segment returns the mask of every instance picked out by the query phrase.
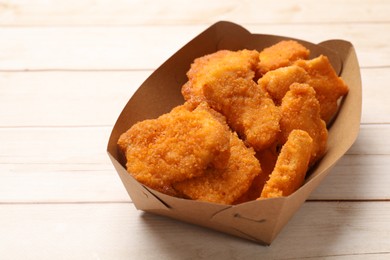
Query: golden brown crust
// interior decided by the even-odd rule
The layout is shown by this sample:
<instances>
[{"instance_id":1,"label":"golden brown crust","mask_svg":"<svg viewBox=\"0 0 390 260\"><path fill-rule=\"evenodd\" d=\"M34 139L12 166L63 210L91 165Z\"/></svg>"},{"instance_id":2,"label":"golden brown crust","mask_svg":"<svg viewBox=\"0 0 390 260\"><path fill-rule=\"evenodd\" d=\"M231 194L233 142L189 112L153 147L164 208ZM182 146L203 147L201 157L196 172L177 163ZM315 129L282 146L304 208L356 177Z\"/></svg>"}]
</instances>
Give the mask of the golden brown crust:
<instances>
[{"instance_id":1,"label":"golden brown crust","mask_svg":"<svg viewBox=\"0 0 390 260\"><path fill-rule=\"evenodd\" d=\"M313 88L306 84L293 83L290 87L290 89L283 98L281 106L281 111L282 117L280 121L281 133L280 141L282 145L287 141L289 134L295 129L300 129L305 131L310 135L313 140L313 147L311 159L311 163L314 163L323 156L326 150L326 146L328 134L325 123L320 116L320 106L318 101L316 98L316 94Z\"/></svg>"},{"instance_id":2,"label":"golden brown crust","mask_svg":"<svg viewBox=\"0 0 390 260\"><path fill-rule=\"evenodd\" d=\"M220 169L211 168L207 169L205 175L200 177L173 184L175 190L184 196L191 199L224 204L231 204L239 198L242 194L248 190L254 178L261 173L260 164L253 154L255 154L252 148L247 148L242 141L238 138L236 134L232 133L230 141L230 156L227 168L222 170Z\"/></svg>"},{"instance_id":3,"label":"golden brown crust","mask_svg":"<svg viewBox=\"0 0 390 260\"><path fill-rule=\"evenodd\" d=\"M309 77L305 82L306 83L313 87L316 92L316 96L320 104L321 108L321 117L327 124L337 111L338 107L338 103L339 98L347 94L349 89L345 82L339 77L337 75L329 61L329 59L325 56L322 55L314 59L305 61L305 60L296 61L295 65L303 68L307 72Z\"/></svg>"},{"instance_id":4,"label":"golden brown crust","mask_svg":"<svg viewBox=\"0 0 390 260\"><path fill-rule=\"evenodd\" d=\"M272 198L290 195L298 189L303 184L308 167L311 155L312 139L307 132L300 130L293 130L290 134L287 141L283 146L277 160L276 165L262 191L260 198Z\"/></svg>"},{"instance_id":5,"label":"golden brown crust","mask_svg":"<svg viewBox=\"0 0 390 260\"><path fill-rule=\"evenodd\" d=\"M309 57L310 51L302 45L296 41L290 40L281 41L261 51L259 55L259 59L258 70L261 76L270 71L279 68L291 65L291 64L300 59L306 59Z\"/></svg>"},{"instance_id":6,"label":"golden brown crust","mask_svg":"<svg viewBox=\"0 0 390 260\"><path fill-rule=\"evenodd\" d=\"M268 180L270 175L275 167L276 161L278 157L278 153L276 150L276 145L274 145L269 148L260 152L257 152L255 156L259 161L261 166L261 170L260 174L253 179L252 183L247 192L246 192L233 203L234 204L244 203L248 201L255 200L260 197L262 191L265 184Z\"/></svg>"},{"instance_id":7,"label":"golden brown crust","mask_svg":"<svg viewBox=\"0 0 390 260\"><path fill-rule=\"evenodd\" d=\"M305 83L308 79L308 73L302 68L298 66L288 66L273 70L268 72L261 78L258 81L259 86L267 91L272 98L276 105L280 105L283 98L289 89L290 85L294 83Z\"/></svg>"},{"instance_id":8,"label":"golden brown crust","mask_svg":"<svg viewBox=\"0 0 390 260\"><path fill-rule=\"evenodd\" d=\"M196 105L205 100L203 93L203 86L209 82L215 80L215 78L219 76L221 72L228 72L240 78L253 79L255 76L255 72L259 57L259 53L255 50L243 50L237 51L221 50L214 53L195 59L190 69L187 73L188 79L189 79L187 83L182 86L182 93L186 101L193 103Z\"/></svg>"},{"instance_id":9,"label":"golden brown crust","mask_svg":"<svg viewBox=\"0 0 390 260\"><path fill-rule=\"evenodd\" d=\"M327 124L338 110L338 101L340 98L348 93L348 87L342 79L337 76L327 57L322 55L312 60L299 60L294 63L294 65L273 70L266 73L263 77L259 79L258 84L268 92L276 104L279 105L282 99L292 83L306 83L313 87L316 92L316 97L320 103L321 111L321 117Z\"/></svg>"},{"instance_id":10,"label":"golden brown crust","mask_svg":"<svg viewBox=\"0 0 390 260\"><path fill-rule=\"evenodd\" d=\"M238 78L229 73L221 73L214 80L210 81L204 86L203 91L207 101L211 107L223 114L226 118L229 125L249 146L253 147L257 152L267 148L273 144L277 138L280 130L279 127L280 113L279 108L274 105L274 103L267 93L260 88L252 79Z\"/></svg>"},{"instance_id":11,"label":"golden brown crust","mask_svg":"<svg viewBox=\"0 0 390 260\"><path fill-rule=\"evenodd\" d=\"M140 182L150 187L163 192L168 189L172 182L176 182L203 175L205 169L211 165L222 168L226 167L229 152L230 132L206 110L200 110L188 111L183 105L175 108L169 113L163 115L156 119L147 120L137 123L119 138L118 143L122 150L126 147L127 170L131 174Z\"/></svg>"}]
</instances>

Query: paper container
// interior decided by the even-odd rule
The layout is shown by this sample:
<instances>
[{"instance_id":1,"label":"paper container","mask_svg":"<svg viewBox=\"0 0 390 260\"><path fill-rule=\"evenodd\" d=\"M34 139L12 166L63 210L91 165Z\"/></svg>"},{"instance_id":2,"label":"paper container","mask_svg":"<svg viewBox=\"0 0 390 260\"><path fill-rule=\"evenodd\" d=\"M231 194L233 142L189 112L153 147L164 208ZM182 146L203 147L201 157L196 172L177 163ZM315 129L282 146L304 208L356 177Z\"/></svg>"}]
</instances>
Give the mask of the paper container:
<instances>
[{"instance_id":1,"label":"paper container","mask_svg":"<svg viewBox=\"0 0 390 260\"><path fill-rule=\"evenodd\" d=\"M133 202L137 209L169 217L209 228L264 244L270 244L275 238L282 228L329 172L335 164L351 146L356 139L359 131L361 112L361 83L359 67L353 46L348 42L341 40L332 40L316 44L295 39L311 50L311 56L315 57L322 53L328 56L337 71L341 71L340 75L350 87L350 91L341 103L341 107L336 119L330 128L327 153L315 168L310 171L305 183L298 191L287 197L253 201L233 206L194 201L172 197L153 190L137 182L125 169L125 162L119 153L116 144L120 135L138 121L150 118L156 118L160 115L169 111L174 107L184 102L181 92L181 87L187 80L186 73L195 58L223 49L237 50L246 48L260 50L281 40L291 38L271 35L252 34L238 25L228 22L218 22L210 27L187 44L170 58L149 77L139 88L127 104L120 115L112 131L108 145L108 154Z\"/></svg>"}]
</instances>

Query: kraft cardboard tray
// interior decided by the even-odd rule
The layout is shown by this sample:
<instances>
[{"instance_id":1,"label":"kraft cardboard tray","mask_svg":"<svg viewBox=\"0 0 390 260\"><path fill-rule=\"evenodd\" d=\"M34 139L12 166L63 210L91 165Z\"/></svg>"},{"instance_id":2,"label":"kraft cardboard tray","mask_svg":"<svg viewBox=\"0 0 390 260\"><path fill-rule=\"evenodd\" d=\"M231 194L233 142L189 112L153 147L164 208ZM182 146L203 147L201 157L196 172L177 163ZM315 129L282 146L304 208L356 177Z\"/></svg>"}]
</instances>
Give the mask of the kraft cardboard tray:
<instances>
[{"instance_id":1,"label":"kraft cardboard tray","mask_svg":"<svg viewBox=\"0 0 390 260\"><path fill-rule=\"evenodd\" d=\"M331 60L332 64L350 88L350 92L342 101L337 117L330 127L327 152L320 162L310 172L303 186L297 191L288 197L267 199L258 201L253 201L233 206L216 204L177 198L160 193L139 183L126 171L125 162L119 153L116 143L120 135L128 129L135 123L144 119L155 118L164 113L168 112L174 107L184 102L181 92L181 87L187 80L186 73L195 58L223 49L235 50L244 49L255 49L260 50L281 40L292 38L270 35L252 34L240 26L229 22L222 21L216 23L195 38L178 51L146 79L126 105L120 115L112 131L107 148L108 154L136 208L140 210L170 217L182 221L202 226L254 241L261 244L269 245L303 203L355 141L359 132L361 112L361 82L358 61L352 44L342 40L330 40L317 44L295 39L311 50L311 58L324 54Z\"/></svg>"}]
</instances>

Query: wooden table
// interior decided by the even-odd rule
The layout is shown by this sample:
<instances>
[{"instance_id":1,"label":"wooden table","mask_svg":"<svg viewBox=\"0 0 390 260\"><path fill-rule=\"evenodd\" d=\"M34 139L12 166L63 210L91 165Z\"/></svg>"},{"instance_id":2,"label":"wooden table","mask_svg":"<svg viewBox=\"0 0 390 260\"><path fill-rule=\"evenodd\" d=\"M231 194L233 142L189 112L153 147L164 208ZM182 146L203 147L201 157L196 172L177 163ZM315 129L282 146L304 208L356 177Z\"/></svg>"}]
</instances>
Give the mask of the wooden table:
<instances>
[{"instance_id":1,"label":"wooden table","mask_svg":"<svg viewBox=\"0 0 390 260\"><path fill-rule=\"evenodd\" d=\"M295 259L389 259L390 255L390 90L390 2L383 0L339 1L235 1L231 0L169 1L77 1L42 0L24 1L10 0L0 2L0 259ZM122 108L137 88L154 70L183 45L218 20L226 20L238 23L254 33L273 34L293 37L315 42L338 38L354 43L360 63L363 85L363 109L360 134L357 141L283 230L270 247L261 246L245 240L165 218L137 211L129 198L106 153L106 146L110 132Z\"/></svg>"}]
</instances>

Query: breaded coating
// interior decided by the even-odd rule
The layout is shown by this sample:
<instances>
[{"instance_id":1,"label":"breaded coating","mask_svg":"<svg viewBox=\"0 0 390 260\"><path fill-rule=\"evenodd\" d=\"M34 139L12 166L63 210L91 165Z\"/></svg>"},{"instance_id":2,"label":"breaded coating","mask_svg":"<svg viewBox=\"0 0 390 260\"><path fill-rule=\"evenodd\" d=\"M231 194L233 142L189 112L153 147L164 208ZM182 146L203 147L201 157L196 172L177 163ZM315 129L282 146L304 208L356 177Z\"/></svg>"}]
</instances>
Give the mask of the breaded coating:
<instances>
[{"instance_id":1,"label":"breaded coating","mask_svg":"<svg viewBox=\"0 0 390 260\"><path fill-rule=\"evenodd\" d=\"M209 82L215 80L215 78L223 72L228 72L233 74L237 77L249 79L254 79L256 68L258 63L259 55L258 51L254 50L243 50L237 51L221 50L214 53L195 59L190 69L187 73L188 81L182 88L182 93L185 99L186 100L196 105L204 100L203 91L203 86Z\"/></svg>"},{"instance_id":2,"label":"breaded coating","mask_svg":"<svg viewBox=\"0 0 390 260\"><path fill-rule=\"evenodd\" d=\"M129 173L133 175L139 182L159 191L168 193L171 189L171 183L203 175L206 168L211 166L219 168L226 168L230 150L230 132L225 125L204 109L190 111L183 105L173 109L170 113L165 114L156 119L145 120L134 125L125 133L120 136L118 144L122 151L125 150L127 162L126 166Z\"/></svg>"},{"instance_id":3,"label":"breaded coating","mask_svg":"<svg viewBox=\"0 0 390 260\"><path fill-rule=\"evenodd\" d=\"M229 126L227 125L226 118L220 113L211 108L210 107L206 102L202 102L192 111L199 112L197 111L202 111L207 113L220 123L225 129L225 133L229 133L231 131ZM220 154L218 156L212 163L212 166L219 169L223 169L227 167L227 161L229 160L230 154L230 150L228 147L227 151ZM192 104L188 104L186 101L183 105L187 107L192 107Z\"/></svg>"},{"instance_id":4,"label":"breaded coating","mask_svg":"<svg viewBox=\"0 0 390 260\"><path fill-rule=\"evenodd\" d=\"M281 41L269 47L262 50L259 55L259 59L258 70L261 76L270 71L282 67L288 66L300 59L306 59L310 56L310 51L302 45L296 41L290 40L284 40L286 41Z\"/></svg>"},{"instance_id":5,"label":"breaded coating","mask_svg":"<svg viewBox=\"0 0 390 260\"><path fill-rule=\"evenodd\" d=\"M248 191L244 193L241 197L236 200L233 204L237 204L242 203L249 201L255 200L260 197L262 191L265 184L268 180L270 175L275 167L276 161L278 157L278 153L275 145L274 145L269 148L260 152L257 152L255 156L259 160L261 168L261 173L255 177Z\"/></svg>"},{"instance_id":6,"label":"breaded coating","mask_svg":"<svg viewBox=\"0 0 390 260\"><path fill-rule=\"evenodd\" d=\"M274 105L274 103L267 93L256 84L253 80L244 78L237 78L234 74L221 72L218 76L208 82L203 88L203 93L211 107L225 116L230 127L239 134L239 135L249 146L253 147L257 152L267 148L274 143L277 138L280 131L279 125L280 115L279 108Z\"/></svg>"},{"instance_id":7,"label":"breaded coating","mask_svg":"<svg viewBox=\"0 0 390 260\"><path fill-rule=\"evenodd\" d=\"M305 83L309 77L307 72L302 68L298 66L288 66L273 70L268 72L261 78L258 81L259 86L266 90L274 101L276 105L280 105L282 100L286 93L289 89L290 85L294 83Z\"/></svg>"},{"instance_id":8,"label":"breaded coating","mask_svg":"<svg viewBox=\"0 0 390 260\"><path fill-rule=\"evenodd\" d=\"M326 56L322 55L314 59L305 61L303 60L297 61L295 64L305 69L309 76L307 81L305 82L312 86L316 92L316 96L320 104L321 108L321 117L327 124L333 116L337 111L338 107L338 103L339 98L347 94L349 89L345 82L343 81L341 77L338 77L329 60Z\"/></svg>"},{"instance_id":9,"label":"breaded coating","mask_svg":"<svg viewBox=\"0 0 390 260\"><path fill-rule=\"evenodd\" d=\"M327 124L337 111L338 107L337 103L340 97L346 95L348 91L348 87L342 79L337 76L327 57L325 56L320 56L311 60L298 60L294 65L273 70L266 73L263 77L258 80L258 84L268 92L276 104L279 105L282 99L292 83L306 83L313 87L316 92L316 96L320 103L321 111L321 117Z\"/></svg>"},{"instance_id":10,"label":"breaded coating","mask_svg":"<svg viewBox=\"0 0 390 260\"><path fill-rule=\"evenodd\" d=\"M313 140L313 146L311 160L311 164L314 163L324 155L326 148L328 133L325 122L320 118L320 104L316 98L316 94L313 88L307 84L294 83L290 86L290 90L286 94L282 101L281 110L282 117L280 121L281 135L280 140L282 145L286 142L289 135L295 129L305 130L311 137Z\"/></svg>"},{"instance_id":11,"label":"breaded coating","mask_svg":"<svg viewBox=\"0 0 390 260\"><path fill-rule=\"evenodd\" d=\"M215 110L211 108L207 102L203 101L195 108L195 111L204 111L208 113L221 123L226 129L226 131L230 131L230 127L227 124L227 122L225 116ZM189 104L186 102L183 104L188 106L186 107L192 107L192 104Z\"/></svg>"},{"instance_id":12,"label":"breaded coating","mask_svg":"<svg viewBox=\"0 0 390 260\"><path fill-rule=\"evenodd\" d=\"M239 198L243 193L247 191L254 178L262 172L258 160L254 157L255 151L251 148L247 148L235 133L231 133L230 142L230 156L227 168L223 170L212 168L207 169L205 175L178 183L173 184L174 189L180 194L187 198L209 202L225 204L231 204Z\"/></svg>"},{"instance_id":13,"label":"breaded coating","mask_svg":"<svg viewBox=\"0 0 390 260\"><path fill-rule=\"evenodd\" d=\"M290 195L302 186L307 172L311 154L311 149L313 141L309 134L307 132L300 130L293 130L290 134L287 141L283 146L277 160L276 165L262 191L260 198L272 198Z\"/></svg>"}]
</instances>

